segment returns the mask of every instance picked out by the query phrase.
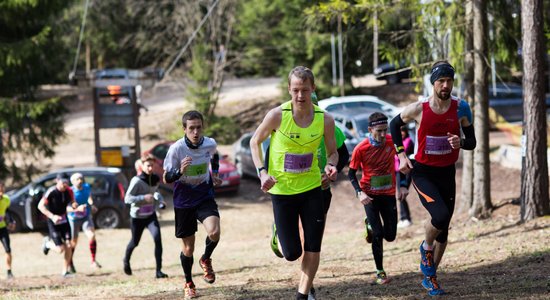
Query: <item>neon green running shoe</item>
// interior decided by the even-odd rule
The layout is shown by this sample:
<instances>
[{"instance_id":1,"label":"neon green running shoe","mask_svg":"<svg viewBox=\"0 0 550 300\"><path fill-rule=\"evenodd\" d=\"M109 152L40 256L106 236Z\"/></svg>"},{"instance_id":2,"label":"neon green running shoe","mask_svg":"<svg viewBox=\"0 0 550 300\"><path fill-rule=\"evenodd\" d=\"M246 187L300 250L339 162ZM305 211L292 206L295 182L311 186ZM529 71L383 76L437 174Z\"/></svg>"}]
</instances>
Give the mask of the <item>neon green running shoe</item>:
<instances>
[{"instance_id":1,"label":"neon green running shoe","mask_svg":"<svg viewBox=\"0 0 550 300\"><path fill-rule=\"evenodd\" d=\"M274 223L272 226L272 233L270 241L270 245L271 249L276 256L280 258L283 258L283 256L278 247L278 242L276 226Z\"/></svg>"}]
</instances>

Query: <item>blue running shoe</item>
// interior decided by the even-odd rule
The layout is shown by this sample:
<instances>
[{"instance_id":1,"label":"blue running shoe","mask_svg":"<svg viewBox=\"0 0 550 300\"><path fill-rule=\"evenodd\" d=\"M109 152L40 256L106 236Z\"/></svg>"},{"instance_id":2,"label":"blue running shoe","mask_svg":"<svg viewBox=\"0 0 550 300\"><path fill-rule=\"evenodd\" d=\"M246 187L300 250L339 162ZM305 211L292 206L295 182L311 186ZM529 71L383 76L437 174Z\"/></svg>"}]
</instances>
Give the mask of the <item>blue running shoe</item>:
<instances>
[{"instance_id":1,"label":"blue running shoe","mask_svg":"<svg viewBox=\"0 0 550 300\"><path fill-rule=\"evenodd\" d=\"M277 257L282 258L283 258L283 254L279 251L278 244L277 232L275 223L272 226L272 230L270 242L270 247L273 252Z\"/></svg>"},{"instance_id":2,"label":"blue running shoe","mask_svg":"<svg viewBox=\"0 0 550 300\"><path fill-rule=\"evenodd\" d=\"M445 292L438 283L437 281L437 277L435 276L427 276L423 279L422 284L422 285L427 291L428 289L428 295L431 296L436 296L443 295L446 293Z\"/></svg>"},{"instance_id":3,"label":"blue running shoe","mask_svg":"<svg viewBox=\"0 0 550 300\"><path fill-rule=\"evenodd\" d=\"M435 276L436 272L436 270L433 258L433 250L426 250L422 247L424 242L422 242L420 246L420 251L421 257L420 268L424 276Z\"/></svg>"}]
</instances>

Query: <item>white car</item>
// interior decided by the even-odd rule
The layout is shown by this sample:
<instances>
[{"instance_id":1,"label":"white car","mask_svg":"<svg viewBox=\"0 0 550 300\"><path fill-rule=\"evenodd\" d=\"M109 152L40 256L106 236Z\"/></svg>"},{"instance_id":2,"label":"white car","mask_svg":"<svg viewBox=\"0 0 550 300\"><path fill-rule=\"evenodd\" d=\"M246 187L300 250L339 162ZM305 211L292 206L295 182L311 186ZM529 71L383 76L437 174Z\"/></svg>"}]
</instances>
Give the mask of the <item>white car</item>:
<instances>
[{"instance_id":1,"label":"white car","mask_svg":"<svg viewBox=\"0 0 550 300\"><path fill-rule=\"evenodd\" d=\"M352 95L354 96L333 97L326 99L321 100L318 102L318 106L327 112L347 110L353 110L357 108L366 108L374 110L383 112L388 115L390 119L392 118L401 112L402 108L398 107L383 100L375 96L369 95Z\"/></svg>"}]
</instances>

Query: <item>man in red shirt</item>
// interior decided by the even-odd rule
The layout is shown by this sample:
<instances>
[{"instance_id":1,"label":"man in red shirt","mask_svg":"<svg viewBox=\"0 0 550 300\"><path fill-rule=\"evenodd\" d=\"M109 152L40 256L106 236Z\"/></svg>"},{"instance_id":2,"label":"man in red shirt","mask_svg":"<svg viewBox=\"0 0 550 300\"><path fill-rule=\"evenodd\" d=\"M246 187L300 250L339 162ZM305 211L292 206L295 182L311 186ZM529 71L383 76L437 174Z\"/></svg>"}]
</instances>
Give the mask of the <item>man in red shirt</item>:
<instances>
[{"instance_id":1,"label":"man in red shirt","mask_svg":"<svg viewBox=\"0 0 550 300\"><path fill-rule=\"evenodd\" d=\"M372 242L372 250L377 270L376 284L385 284L390 281L383 268L383 239L389 242L395 240L397 227L397 214L395 192L395 163L394 159L395 153L391 136L387 134L388 128L388 119L384 114L377 112L369 116L368 136L353 150L348 176L357 194L358 199L364 206L368 222L369 230L373 233L367 237L367 242ZM362 177L360 183L357 182L356 172L360 167L362 171Z\"/></svg>"},{"instance_id":2,"label":"man in red shirt","mask_svg":"<svg viewBox=\"0 0 550 300\"><path fill-rule=\"evenodd\" d=\"M476 142L469 105L464 101L451 95L454 81L454 69L447 61L438 61L432 67L430 80L433 85L433 95L423 101L413 103L405 107L403 111L392 120L390 125L392 137L400 160L400 171L405 174L411 173L413 186L417 192L423 205L430 214L431 220L425 223L425 239L420 246L421 261L420 268L424 275L422 286L427 289L430 296L441 295L445 293L437 282L436 271L446 248L449 225L454 211L456 187L455 178L455 164L458 158L460 148L467 150L474 150ZM412 121L416 122L418 130L417 139L418 146L414 164L409 160L404 150L399 128L404 124ZM461 138L463 132L465 138Z\"/></svg>"}]
</instances>

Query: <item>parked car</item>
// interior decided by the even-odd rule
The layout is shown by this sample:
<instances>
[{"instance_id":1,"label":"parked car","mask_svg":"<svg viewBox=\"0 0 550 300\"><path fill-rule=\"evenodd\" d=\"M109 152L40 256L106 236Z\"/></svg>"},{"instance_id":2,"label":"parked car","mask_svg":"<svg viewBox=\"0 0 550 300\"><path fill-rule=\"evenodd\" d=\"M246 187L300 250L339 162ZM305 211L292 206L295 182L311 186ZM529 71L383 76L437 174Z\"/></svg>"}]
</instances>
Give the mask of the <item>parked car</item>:
<instances>
[{"instance_id":1,"label":"parked car","mask_svg":"<svg viewBox=\"0 0 550 300\"><path fill-rule=\"evenodd\" d=\"M92 197L94 204L99 210L93 215L95 225L99 228L115 228L129 224L129 214L128 209L124 201L125 192L128 186L128 180L119 168L93 167L87 168L71 168L56 170L49 173L37 179L18 190L14 190L7 193L11 200L11 204L8 210L16 221L16 231L33 230L37 231L47 230L46 217L37 208L38 203L47 189L55 184L55 179L57 174L62 172L71 175L77 172L82 173L86 182L90 184Z\"/></svg>"},{"instance_id":2,"label":"parked car","mask_svg":"<svg viewBox=\"0 0 550 300\"><path fill-rule=\"evenodd\" d=\"M224 192L235 192L239 189L240 183L240 175L236 166L227 159L228 155L221 155L219 163L219 176L222 180L222 185L215 187L215 192L219 193ZM164 172L163 168L164 160L167 154L169 148L175 141L167 141L158 144L143 152L143 154L150 154L154 157L156 162L153 167L153 172L162 178ZM163 184L162 187L172 190L172 184Z\"/></svg>"},{"instance_id":3,"label":"parked car","mask_svg":"<svg viewBox=\"0 0 550 300\"><path fill-rule=\"evenodd\" d=\"M361 141L365 138L368 133L369 117L372 113L379 112L381 111L369 108L357 108L352 110L347 109L341 110L331 111L330 113L333 117L336 122L341 124L350 132L353 137L359 141Z\"/></svg>"},{"instance_id":4,"label":"parked car","mask_svg":"<svg viewBox=\"0 0 550 300\"><path fill-rule=\"evenodd\" d=\"M249 132L242 135L233 145L234 152L235 156L235 164L238 170L239 174L244 177L257 178L257 173L256 168L253 162L250 147L250 140L254 132ZM335 125L339 127L344 134L346 138L345 143L349 153L350 157L354 148L360 141L347 129L340 123L335 122ZM265 157L265 150L269 147L270 137L262 143L262 152Z\"/></svg>"},{"instance_id":5,"label":"parked car","mask_svg":"<svg viewBox=\"0 0 550 300\"><path fill-rule=\"evenodd\" d=\"M400 82L404 79L410 78L411 72L411 68L406 66L406 61L403 60L399 62L398 71L395 65L388 62L380 64L374 71L374 74L377 80L386 80L388 84L395 84Z\"/></svg>"},{"instance_id":6,"label":"parked car","mask_svg":"<svg viewBox=\"0 0 550 300\"><path fill-rule=\"evenodd\" d=\"M382 112L386 114L390 118L392 118L401 112L402 108L396 106L390 103L375 96L367 95L355 95L353 96L333 97L319 101L318 104L319 107L328 112L344 110L352 110L364 108Z\"/></svg>"}]
</instances>

